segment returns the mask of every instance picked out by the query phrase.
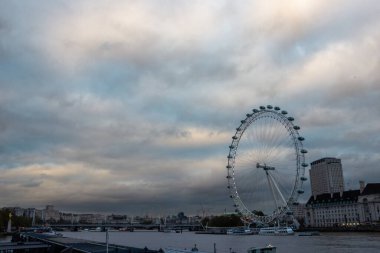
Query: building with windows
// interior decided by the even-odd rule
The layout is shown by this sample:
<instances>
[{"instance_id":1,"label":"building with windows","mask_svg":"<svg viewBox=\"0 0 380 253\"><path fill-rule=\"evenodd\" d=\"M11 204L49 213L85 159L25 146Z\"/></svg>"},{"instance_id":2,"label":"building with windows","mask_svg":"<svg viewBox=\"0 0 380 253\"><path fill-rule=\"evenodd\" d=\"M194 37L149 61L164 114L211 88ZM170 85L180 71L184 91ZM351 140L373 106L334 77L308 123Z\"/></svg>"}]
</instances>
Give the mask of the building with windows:
<instances>
[{"instance_id":1,"label":"building with windows","mask_svg":"<svg viewBox=\"0 0 380 253\"><path fill-rule=\"evenodd\" d=\"M80 214L78 215L79 219L78 221L79 223L90 224L101 224L105 223L106 219L106 216L102 214Z\"/></svg>"},{"instance_id":2,"label":"building with windows","mask_svg":"<svg viewBox=\"0 0 380 253\"><path fill-rule=\"evenodd\" d=\"M365 224L369 224L378 223L380 224L380 183L374 183L372 184L367 184L365 188L361 190L361 193L358 199L358 202L362 207L360 214L361 222Z\"/></svg>"},{"instance_id":3,"label":"building with windows","mask_svg":"<svg viewBox=\"0 0 380 253\"><path fill-rule=\"evenodd\" d=\"M368 184L359 190L352 190L333 193L326 193L310 197L306 204L305 226L309 227L317 227L321 228L334 227L343 227L357 226L367 224L380 224L380 184L376 183L377 184Z\"/></svg>"},{"instance_id":4,"label":"building with windows","mask_svg":"<svg viewBox=\"0 0 380 253\"><path fill-rule=\"evenodd\" d=\"M55 209L53 205L47 205L45 209L43 211L43 221L59 221L60 219L60 213L59 211Z\"/></svg>"},{"instance_id":5,"label":"building with windows","mask_svg":"<svg viewBox=\"0 0 380 253\"><path fill-rule=\"evenodd\" d=\"M298 203L295 205L290 205L290 208L293 214L293 217L299 221L297 222L303 222L304 218L305 218L306 208L306 204L304 203Z\"/></svg>"},{"instance_id":6,"label":"building with windows","mask_svg":"<svg viewBox=\"0 0 380 253\"><path fill-rule=\"evenodd\" d=\"M351 190L349 191L339 192L331 194L330 193L326 193L315 196L311 196L306 204L307 208L306 207L305 225L313 227L334 227L350 225L354 226L360 224L360 219L359 214L360 210L360 206L358 203L358 198L360 194L360 190Z\"/></svg>"},{"instance_id":7,"label":"building with windows","mask_svg":"<svg viewBox=\"0 0 380 253\"><path fill-rule=\"evenodd\" d=\"M72 213L68 213L60 212L60 220L62 223L71 224L79 223L79 215L77 214Z\"/></svg>"},{"instance_id":8,"label":"building with windows","mask_svg":"<svg viewBox=\"0 0 380 253\"><path fill-rule=\"evenodd\" d=\"M344 187L343 172L342 167L341 160L336 158L330 158L326 157L328 158L323 158L315 161L311 163L311 168L309 171L310 175L310 179L312 194L314 196L321 195L319 194L342 192L344 191Z\"/></svg>"}]
</instances>

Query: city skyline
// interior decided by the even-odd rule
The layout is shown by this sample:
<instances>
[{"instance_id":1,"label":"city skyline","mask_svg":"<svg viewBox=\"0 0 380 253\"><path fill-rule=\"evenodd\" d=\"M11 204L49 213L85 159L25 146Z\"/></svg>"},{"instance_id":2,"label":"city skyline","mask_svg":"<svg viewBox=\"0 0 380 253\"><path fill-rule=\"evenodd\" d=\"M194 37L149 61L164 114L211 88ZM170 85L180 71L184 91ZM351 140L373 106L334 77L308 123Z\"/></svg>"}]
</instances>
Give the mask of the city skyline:
<instances>
[{"instance_id":1,"label":"city skyline","mask_svg":"<svg viewBox=\"0 0 380 253\"><path fill-rule=\"evenodd\" d=\"M2 1L0 11L0 200L2 206L42 207L50 203L62 211L89 212L114 212L159 214L184 212L195 215L201 209L216 213L235 209L227 191L226 170L228 146L238 124L252 109L269 104L287 110L301 128L299 133L306 138L304 145L309 152L306 157L308 163L324 157L341 158L346 189L358 189L360 180L370 183L380 182L380 98L380 2L368 0L327 2L295 1L280 3L273 1L224 2L180 1L171 2L139 1L92 2L82 1L30 1L26 2ZM310 195L310 181L306 181L304 202Z\"/></svg>"}]
</instances>

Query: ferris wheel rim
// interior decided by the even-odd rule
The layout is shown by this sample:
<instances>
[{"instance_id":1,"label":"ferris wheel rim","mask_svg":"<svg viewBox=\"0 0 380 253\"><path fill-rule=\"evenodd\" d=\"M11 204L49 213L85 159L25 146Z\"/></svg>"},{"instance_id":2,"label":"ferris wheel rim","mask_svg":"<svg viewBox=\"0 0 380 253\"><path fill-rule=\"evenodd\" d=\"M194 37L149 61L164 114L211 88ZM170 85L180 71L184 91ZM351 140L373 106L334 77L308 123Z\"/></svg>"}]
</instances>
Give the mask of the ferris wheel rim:
<instances>
[{"instance_id":1,"label":"ferris wheel rim","mask_svg":"<svg viewBox=\"0 0 380 253\"><path fill-rule=\"evenodd\" d=\"M230 196L234 200L234 205L237 211L242 214L243 219L252 221L269 222L284 214L289 208L287 207L296 203L299 195L303 193L302 186L304 180L306 180L304 175L307 165L305 162L305 153L308 153L303 147L302 141L304 141L304 138L300 136L298 130L301 128L293 123L294 119L295 118L287 116L287 112L283 110L281 111L279 107L273 107L269 105L267 107L261 106L260 109L253 109L251 113L246 114L246 118L242 120L240 125L236 129L236 131L232 138L232 141L229 150L227 166L227 177ZM288 133L291 138L295 152L296 172L294 183L290 196L286 201L287 206L270 215L259 216L248 209L244 202L240 199L238 188L237 190L235 179L235 160L241 138L247 129L257 120L265 117L269 117L281 123Z\"/></svg>"}]
</instances>

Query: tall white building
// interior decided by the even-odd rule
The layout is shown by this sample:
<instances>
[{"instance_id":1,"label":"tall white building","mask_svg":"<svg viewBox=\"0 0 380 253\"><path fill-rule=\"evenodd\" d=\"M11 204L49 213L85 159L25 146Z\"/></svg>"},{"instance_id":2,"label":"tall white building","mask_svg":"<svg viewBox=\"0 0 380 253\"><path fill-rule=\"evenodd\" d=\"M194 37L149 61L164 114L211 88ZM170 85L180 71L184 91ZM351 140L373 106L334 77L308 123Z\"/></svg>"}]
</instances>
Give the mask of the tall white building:
<instances>
[{"instance_id":1,"label":"tall white building","mask_svg":"<svg viewBox=\"0 0 380 253\"><path fill-rule=\"evenodd\" d=\"M312 194L314 197L321 194L328 193L332 194L338 192L344 192L344 184L342 167L341 160L336 158L322 158L311 163L311 169L309 169Z\"/></svg>"}]
</instances>

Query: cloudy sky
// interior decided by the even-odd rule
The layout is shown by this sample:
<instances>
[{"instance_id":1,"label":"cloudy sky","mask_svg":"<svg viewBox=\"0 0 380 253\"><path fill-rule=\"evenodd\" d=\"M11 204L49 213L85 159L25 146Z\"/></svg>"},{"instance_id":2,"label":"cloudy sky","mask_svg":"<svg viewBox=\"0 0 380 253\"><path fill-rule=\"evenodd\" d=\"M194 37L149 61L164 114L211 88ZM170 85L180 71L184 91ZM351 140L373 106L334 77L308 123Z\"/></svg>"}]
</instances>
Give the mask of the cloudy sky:
<instances>
[{"instance_id":1,"label":"cloudy sky","mask_svg":"<svg viewBox=\"0 0 380 253\"><path fill-rule=\"evenodd\" d=\"M132 214L163 214L172 213L199 214L203 211L217 213L234 210L227 191L226 170L228 147L235 129L245 114L262 105L273 104L287 110L301 127L301 134L305 136L308 162L327 156L342 158L346 189L357 189L359 178L369 182L380 182L380 6L379 0L291 1L79 1L16 1L0 0L0 206L42 207L52 203L58 210L80 212L112 212ZM310 186L308 181L304 188L308 194Z\"/></svg>"}]
</instances>

